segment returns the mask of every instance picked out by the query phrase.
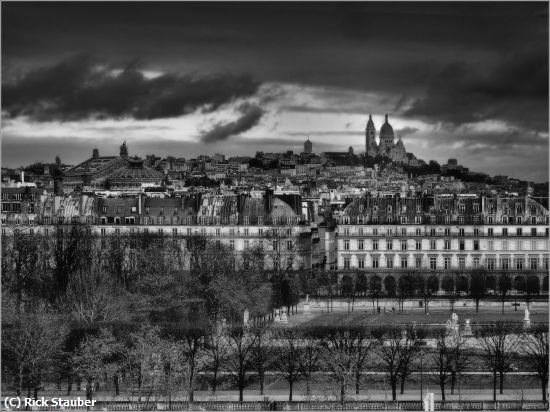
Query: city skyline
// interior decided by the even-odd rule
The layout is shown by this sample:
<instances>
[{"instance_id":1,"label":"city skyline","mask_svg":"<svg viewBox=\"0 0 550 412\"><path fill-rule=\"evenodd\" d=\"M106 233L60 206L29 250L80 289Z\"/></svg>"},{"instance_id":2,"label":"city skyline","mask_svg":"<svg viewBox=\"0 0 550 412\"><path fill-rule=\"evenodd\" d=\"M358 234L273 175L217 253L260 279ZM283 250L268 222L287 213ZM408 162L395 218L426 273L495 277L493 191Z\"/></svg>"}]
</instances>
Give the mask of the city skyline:
<instances>
[{"instance_id":1,"label":"city skyline","mask_svg":"<svg viewBox=\"0 0 550 412\"><path fill-rule=\"evenodd\" d=\"M36 160L51 161L58 154L64 163L75 164L87 158L95 146L104 155L116 154L121 141L127 140L131 155L172 155L190 158L200 154L253 155L257 151L300 151L309 136L314 152L341 151L352 145L357 154L365 150L365 126L371 113L378 132L387 112L396 135L417 158L442 162L455 157L469 169L494 175L502 174L533 181L548 181L548 3L453 3L252 4L186 3L63 4L3 3L2 24L3 113L2 164L13 168Z\"/></svg>"}]
</instances>

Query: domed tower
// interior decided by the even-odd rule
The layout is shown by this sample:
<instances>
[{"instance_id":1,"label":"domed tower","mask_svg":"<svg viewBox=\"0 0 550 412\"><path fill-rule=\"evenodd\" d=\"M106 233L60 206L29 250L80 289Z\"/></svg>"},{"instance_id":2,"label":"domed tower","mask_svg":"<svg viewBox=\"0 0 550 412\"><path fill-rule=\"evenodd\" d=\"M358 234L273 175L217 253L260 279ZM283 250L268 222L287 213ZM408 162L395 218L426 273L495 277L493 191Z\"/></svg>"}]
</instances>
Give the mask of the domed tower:
<instances>
[{"instance_id":1,"label":"domed tower","mask_svg":"<svg viewBox=\"0 0 550 412\"><path fill-rule=\"evenodd\" d=\"M120 157L123 158L128 158L128 150L127 145L125 140L122 145L120 147Z\"/></svg>"},{"instance_id":2,"label":"domed tower","mask_svg":"<svg viewBox=\"0 0 550 412\"><path fill-rule=\"evenodd\" d=\"M385 122L382 126L380 132L380 146L379 144L381 154L388 154L394 144L394 132L392 127L388 121L388 115L386 114L385 118Z\"/></svg>"},{"instance_id":3,"label":"domed tower","mask_svg":"<svg viewBox=\"0 0 550 412\"><path fill-rule=\"evenodd\" d=\"M312 153L312 143L309 139L305 142L304 143L304 152L308 154Z\"/></svg>"},{"instance_id":4,"label":"domed tower","mask_svg":"<svg viewBox=\"0 0 550 412\"><path fill-rule=\"evenodd\" d=\"M98 158L99 156L99 152L97 148L95 148L93 149L92 158Z\"/></svg>"},{"instance_id":5,"label":"domed tower","mask_svg":"<svg viewBox=\"0 0 550 412\"><path fill-rule=\"evenodd\" d=\"M366 149L366 154L373 157L377 155L378 147L375 139L376 133L376 129L372 119L372 115L369 115L369 119L367 123L365 135Z\"/></svg>"}]
</instances>

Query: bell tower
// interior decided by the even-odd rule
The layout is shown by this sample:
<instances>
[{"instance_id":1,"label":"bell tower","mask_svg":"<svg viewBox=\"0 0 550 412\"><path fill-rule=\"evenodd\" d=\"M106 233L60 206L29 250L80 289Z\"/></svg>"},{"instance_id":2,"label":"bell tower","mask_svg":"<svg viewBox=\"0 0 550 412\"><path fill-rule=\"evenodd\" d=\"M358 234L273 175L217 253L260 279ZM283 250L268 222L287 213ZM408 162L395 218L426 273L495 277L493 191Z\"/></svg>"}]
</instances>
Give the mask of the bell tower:
<instances>
[{"instance_id":1,"label":"bell tower","mask_svg":"<svg viewBox=\"0 0 550 412\"><path fill-rule=\"evenodd\" d=\"M376 129L373 122L371 114L369 115L369 119L367 123L365 135L366 154L370 156L376 156L378 149L375 138L376 134Z\"/></svg>"}]
</instances>

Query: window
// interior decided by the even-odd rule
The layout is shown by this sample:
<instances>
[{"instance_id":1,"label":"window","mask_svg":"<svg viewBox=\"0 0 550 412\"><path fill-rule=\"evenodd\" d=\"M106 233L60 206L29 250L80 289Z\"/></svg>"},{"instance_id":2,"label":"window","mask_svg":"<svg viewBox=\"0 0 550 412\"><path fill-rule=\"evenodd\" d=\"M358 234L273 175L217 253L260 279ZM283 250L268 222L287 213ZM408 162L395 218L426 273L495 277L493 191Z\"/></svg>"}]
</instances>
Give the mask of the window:
<instances>
[{"instance_id":1,"label":"window","mask_svg":"<svg viewBox=\"0 0 550 412\"><path fill-rule=\"evenodd\" d=\"M177 228L172 228L172 235L176 236L177 234Z\"/></svg>"},{"instance_id":2,"label":"window","mask_svg":"<svg viewBox=\"0 0 550 412\"><path fill-rule=\"evenodd\" d=\"M449 258L444 258L444 268L445 270L449 270L450 268L451 263L451 259Z\"/></svg>"},{"instance_id":3,"label":"window","mask_svg":"<svg viewBox=\"0 0 550 412\"><path fill-rule=\"evenodd\" d=\"M249 240L245 240L244 243L244 249L247 250L249 249Z\"/></svg>"},{"instance_id":4,"label":"window","mask_svg":"<svg viewBox=\"0 0 550 412\"><path fill-rule=\"evenodd\" d=\"M147 206L145 208L145 213L148 214L150 213L150 208L151 207Z\"/></svg>"},{"instance_id":5,"label":"window","mask_svg":"<svg viewBox=\"0 0 550 412\"><path fill-rule=\"evenodd\" d=\"M406 240L402 240L401 243L401 250L407 250L407 242Z\"/></svg>"},{"instance_id":6,"label":"window","mask_svg":"<svg viewBox=\"0 0 550 412\"><path fill-rule=\"evenodd\" d=\"M516 269L518 270L522 270L523 268L523 258L516 258Z\"/></svg>"},{"instance_id":7,"label":"window","mask_svg":"<svg viewBox=\"0 0 550 412\"><path fill-rule=\"evenodd\" d=\"M221 236L221 232L220 228L216 228L215 231L215 233L216 237L220 237Z\"/></svg>"},{"instance_id":8,"label":"window","mask_svg":"<svg viewBox=\"0 0 550 412\"><path fill-rule=\"evenodd\" d=\"M464 249L465 251L465 242L464 240L460 240L459 243L459 250L463 251Z\"/></svg>"},{"instance_id":9,"label":"window","mask_svg":"<svg viewBox=\"0 0 550 412\"><path fill-rule=\"evenodd\" d=\"M536 224L536 217L531 217L531 224Z\"/></svg>"},{"instance_id":10,"label":"window","mask_svg":"<svg viewBox=\"0 0 550 412\"><path fill-rule=\"evenodd\" d=\"M293 245L292 241L287 241L287 250L291 250L293 249Z\"/></svg>"},{"instance_id":11,"label":"window","mask_svg":"<svg viewBox=\"0 0 550 412\"><path fill-rule=\"evenodd\" d=\"M465 223L465 219L464 216L459 216L458 221L459 224L463 225Z\"/></svg>"},{"instance_id":12,"label":"window","mask_svg":"<svg viewBox=\"0 0 550 412\"><path fill-rule=\"evenodd\" d=\"M430 257L430 270L435 270L437 266L436 262L437 262L436 258L434 257Z\"/></svg>"},{"instance_id":13,"label":"window","mask_svg":"<svg viewBox=\"0 0 550 412\"><path fill-rule=\"evenodd\" d=\"M350 229L349 227L345 227L344 230L344 236L350 236Z\"/></svg>"},{"instance_id":14,"label":"window","mask_svg":"<svg viewBox=\"0 0 550 412\"><path fill-rule=\"evenodd\" d=\"M436 230L435 228L431 228L430 231L430 236L435 236L436 234Z\"/></svg>"},{"instance_id":15,"label":"window","mask_svg":"<svg viewBox=\"0 0 550 412\"><path fill-rule=\"evenodd\" d=\"M522 224L522 216L517 216L517 224Z\"/></svg>"},{"instance_id":16,"label":"window","mask_svg":"<svg viewBox=\"0 0 550 412\"><path fill-rule=\"evenodd\" d=\"M459 231L459 236L465 236L465 232L464 228L460 228Z\"/></svg>"},{"instance_id":17,"label":"window","mask_svg":"<svg viewBox=\"0 0 550 412\"><path fill-rule=\"evenodd\" d=\"M344 250L349 250L350 248L350 241L348 240L344 240Z\"/></svg>"},{"instance_id":18,"label":"window","mask_svg":"<svg viewBox=\"0 0 550 412\"><path fill-rule=\"evenodd\" d=\"M538 259L536 257L532 257L531 259L530 257L530 268L531 270L535 270L538 269Z\"/></svg>"},{"instance_id":19,"label":"window","mask_svg":"<svg viewBox=\"0 0 550 412\"><path fill-rule=\"evenodd\" d=\"M406 228L402 228L401 230L401 234L402 236L406 236L407 232Z\"/></svg>"},{"instance_id":20,"label":"window","mask_svg":"<svg viewBox=\"0 0 550 412\"><path fill-rule=\"evenodd\" d=\"M378 228L374 228L373 231L373 236L378 236Z\"/></svg>"},{"instance_id":21,"label":"window","mask_svg":"<svg viewBox=\"0 0 550 412\"><path fill-rule=\"evenodd\" d=\"M537 236L537 229L535 228L531 228L531 236Z\"/></svg>"},{"instance_id":22,"label":"window","mask_svg":"<svg viewBox=\"0 0 550 412\"><path fill-rule=\"evenodd\" d=\"M363 236L364 235L364 231L363 228L359 228L358 230L358 234L359 236Z\"/></svg>"},{"instance_id":23,"label":"window","mask_svg":"<svg viewBox=\"0 0 550 412\"><path fill-rule=\"evenodd\" d=\"M378 240L373 240L373 250L378 250L379 248L378 244Z\"/></svg>"},{"instance_id":24,"label":"window","mask_svg":"<svg viewBox=\"0 0 550 412\"><path fill-rule=\"evenodd\" d=\"M446 250L450 250L451 248L451 244L450 240L445 240L444 243L444 249Z\"/></svg>"},{"instance_id":25,"label":"window","mask_svg":"<svg viewBox=\"0 0 550 412\"><path fill-rule=\"evenodd\" d=\"M491 240L489 240L488 243L488 250L492 251L493 249L494 251L494 242Z\"/></svg>"},{"instance_id":26,"label":"window","mask_svg":"<svg viewBox=\"0 0 550 412\"><path fill-rule=\"evenodd\" d=\"M122 212L122 206L117 206L117 214L121 214Z\"/></svg>"},{"instance_id":27,"label":"window","mask_svg":"<svg viewBox=\"0 0 550 412\"><path fill-rule=\"evenodd\" d=\"M488 230L487 235L491 237L494 235L494 231L493 228L488 228Z\"/></svg>"},{"instance_id":28,"label":"window","mask_svg":"<svg viewBox=\"0 0 550 412\"><path fill-rule=\"evenodd\" d=\"M243 223L244 225L248 225L250 224L249 221L250 223L250 218L249 216L245 216L243 219Z\"/></svg>"},{"instance_id":29,"label":"window","mask_svg":"<svg viewBox=\"0 0 550 412\"><path fill-rule=\"evenodd\" d=\"M488 218L488 224L493 224L493 218L494 217L490 216Z\"/></svg>"},{"instance_id":30,"label":"window","mask_svg":"<svg viewBox=\"0 0 550 412\"><path fill-rule=\"evenodd\" d=\"M230 236L235 236L235 230L236 229L232 228L230 230Z\"/></svg>"},{"instance_id":31,"label":"window","mask_svg":"<svg viewBox=\"0 0 550 412\"><path fill-rule=\"evenodd\" d=\"M263 225L263 216L258 216L258 225Z\"/></svg>"},{"instance_id":32,"label":"window","mask_svg":"<svg viewBox=\"0 0 550 412\"><path fill-rule=\"evenodd\" d=\"M459 269L465 269L465 258L463 257L459 257L458 261L459 265Z\"/></svg>"},{"instance_id":33,"label":"window","mask_svg":"<svg viewBox=\"0 0 550 412\"><path fill-rule=\"evenodd\" d=\"M479 240L474 240L473 246L473 250L477 250L475 251L479 250Z\"/></svg>"},{"instance_id":34,"label":"window","mask_svg":"<svg viewBox=\"0 0 550 412\"><path fill-rule=\"evenodd\" d=\"M450 236L450 228L445 228L444 230L445 236Z\"/></svg>"},{"instance_id":35,"label":"window","mask_svg":"<svg viewBox=\"0 0 550 412\"><path fill-rule=\"evenodd\" d=\"M387 268L392 269L393 267L393 258L391 257L386 257L386 264Z\"/></svg>"},{"instance_id":36,"label":"window","mask_svg":"<svg viewBox=\"0 0 550 412\"><path fill-rule=\"evenodd\" d=\"M503 228L502 231L502 235L503 237L507 237L508 235L508 230L507 228Z\"/></svg>"},{"instance_id":37,"label":"window","mask_svg":"<svg viewBox=\"0 0 550 412\"><path fill-rule=\"evenodd\" d=\"M479 268L480 263L479 258L480 257L474 257L473 260L473 267L475 268Z\"/></svg>"},{"instance_id":38,"label":"window","mask_svg":"<svg viewBox=\"0 0 550 412\"><path fill-rule=\"evenodd\" d=\"M191 236L192 232L191 228L187 228L187 236Z\"/></svg>"},{"instance_id":39,"label":"window","mask_svg":"<svg viewBox=\"0 0 550 412\"><path fill-rule=\"evenodd\" d=\"M494 258L487 258L487 269L490 270L495 270L496 263L496 259Z\"/></svg>"},{"instance_id":40,"label":"window","mask_svg":"<svg viewBox=\"0 0 550 412\"><path fill-rule=\"evenodd\" d=\"M393 246L393 242L391 240L387 240L386 243L386 249L388 250L392 250Z\"/></svg>"},{"instance_id":41,"label":"window","mask_svg":"<svg viewBox=\"0 0 550 412\"><path fill-rule=\"evenodd\" d=\"M358 243L358 248L359 250L363 250L364 248L364 240L359 240Z\"/></svg>"},{"instance_id":42,"label":"window","mask_svg":"<svg viewBox=\"0 0 550 412\"><path fill-rule=\"evenodd\" d=\"M103 206L102 209L103 213L107 213L107 206Z\"/></svg>"},{"instance_id":43,"label":"window","mask_svg":"<svg viewBox=\"0 0 550 412\"><path fill-rule=\"evenodd\" d=\"M522 228L517 228L516 231L516 236L522 236Z\"/></svg>"},{"instance_id":44,"label":"window","mask_svg":"<svg viewBox=\"0 0 550 412\"><path fill-rule=\"evenodd\" d=\"M415 243L415 248L416 250L420 250L422 249L422 245L421 240L416 240Z\"/></svg>"},{"instance_id":45,"label":"window","mask_svg":"<svg viewBox=\"0 0 550 412\"><path fill-rule=\"evenodd\" d=\"M161 228L158 229L158 234L163 235L163 229Z\"/></svg>"},{"instance_id":46,"label":"window","mask_svg":"<svg viewBox=\"0 0 550 412\"><path fill-rule=\"evenodd\" d=\"M364 269L365 267L365 262L364 258L359 258L358 263L358 268L360 269Z\"/></svg>"},{"instance_id":47,"label":"window","mask_svg":"<svg viewBox=\"0 0 550 412\"><path fill-rule=\"evenodd\" d=\"M501 265L502 269L507 270L510 268L510 259L508 258L502 258L501 263Z\"/></svg>"},{"instance_id":48,"label":"window","mask_svg":"<svg viewBox=\"0 0 550 412\"><path fill-rule=\"evenodd\" d=\"M350 258L346 257L345 259L344 257L344 269L349 269L350 267Z\"/></svg>"},{"instance_id":49,"label":"window","mask_svg":"<svg viewBox=\"0 0 550 412\"><path fill-rule=\"evenodd\" d=\"M417 236L421 236L421 230L420 228L416 228L415 231L415 235Z\"/></svg>"},{"instance_id":50,"label":"window","mask_svg":"<svg viewBox=\"0 0 550 412\"><path fill-rule=\"evenodd\" d=\"M244 236L249 236L249 229L244 229Z\"/></svg>"},{"instance_id":51,"label":"window","mask_svg":"<svg viewBox=\"0 0 550 412\"><path fill-rule=\"evenodd\" d=\"M544 269L547 270L549 269L549 259L550 258L546 257L544 259Z\"/></svg>"},{"instance_id":52,"label":"window","mask_svg":"<svg viewBox=\"0 0 550 412\"><path fill-rule=\"evenodd\" d=\"M474 236L479 236L479 228L474 228Z\"/></svg>"},{"instance_id":53,"label":"window","mask_svg":"<svg viewBox=\"0 0 550 412\"><path fill-rule=\"evenodd\" d=\"M264 234L264 230L265 229L261 228L259 229L258 230L258 234L261 238Z\"/></svg>"},{"instance_id":54,"label":"window","mask_svg":"<svg viewBox=\"0 0 550 412\"><path fill-rule=\"evenodd\" d=\"M401 268L405 269L406 267L407 269L407 263L408 263L406 258L401 258Z\"/></svg>"},{"instance_id":55,"label":"window","mask_svg":"<svg viewBox=\"0 0 550 412\"><path fill-rule=\"evenodd\" d=\"M502 249L503 251L507 251L508 249L508 242L507 240L503 240L502 245Z\"/></svg>"},{"instance_id":56,"label":"window","mask_svg":"<svg viewBox=\"0 0 550 412\"><path fill-rule=\"evenodd\" d=\"M420 269L421 267L421 265L422 259L418 257L415 260L415 265L416 269Z\"/></svg>"},{"instance_id":57,"label":"window","mask_svg":"<svg viewBox=\"0 0 550 412\"><path fill-rule=\"evenodd\" d=\"M235 242L234 240L230 240L230 242L229 246L230 250L235 250Z\"/></svg>"},{"instance_id":58,"label":"window","mask_svg":"<svg viewBox=\"0 0 550 412\"><path fill-rule=\"evenodd\" d=\"M105 228L101 228L101 235L104 236L106 235L106 229Z\"/></svg>"},{"instance_id":59,"label":"window","mask_svg":"<svg viewBox=\"0 0 550 412\"><path fill-rule=\"evenodd\" d=\"M375 269L379 268L379 261L378 257L373 257L372 260L372 267Z\"/></svg>"},{"instance_id":60,"label":"window","mask_svg":"<svg viewBox=\"0 0 550 412\"><path fill-rule=\"evenodd\" d=\"M436 241L434 240L430 240L430 249L432 250L436 250Z\"/></svg>"}]
</instances>

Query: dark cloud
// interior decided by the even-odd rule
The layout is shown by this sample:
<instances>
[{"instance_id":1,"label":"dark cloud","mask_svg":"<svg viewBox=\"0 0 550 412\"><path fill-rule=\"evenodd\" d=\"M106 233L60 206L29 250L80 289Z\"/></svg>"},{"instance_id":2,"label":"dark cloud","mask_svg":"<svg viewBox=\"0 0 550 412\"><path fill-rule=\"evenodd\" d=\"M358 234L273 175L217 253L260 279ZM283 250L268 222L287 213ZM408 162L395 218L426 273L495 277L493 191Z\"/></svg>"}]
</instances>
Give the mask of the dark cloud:
<instances>
[{"instance_id":1,"label":"dark cloud","mask_svg":"<svg viewBox=\"0 0 550 412\"><path fill-rule=\"evenodd\" d=\"M404 137L415 133L419 130L418 128L410 127L403 127L403 128L395 130L395 135L400 137Z\"/></svg>"},{"instance_id":2,"label":"dark cloud","mask_svg":"<svg viewBox=\"0 0 550 412\"><path fill-rule=\"evenodd\" d=\"M221 74L206 76L184 75L169 73L150 79L143 76L139 60L131 60L119 73L113 74L114 66L101 61L88 54L82 54L51 66L34 69L15 80L3 85L2 94L2 110L10 117L26 115L37 121L56 120L74 120L96 117L100 118L109 117L117 118L126 117L145 119L176 117L200 109L210 111L237 98L251 96L258 90L259 84L248 75Z\"/></svg>"},{"instance_id":3,"label":"dark cloud","mask_svg":"<svg viewBox=\"0 0 550 412\"><path fill-rule=\"evenodd\" d=\"M413 101L412 106L404 112L405 116L421 118L431 122L446 122L454 126L462 124L487 120L498 120L531 130L548 131L548 48L544 49L533 49L505 55L490 69L477 67L463 62L452 62L431 77L426 95Z\"/></svg>"},{"instance_id":4,"label":"dark cloud","mask_svg":"<svg viewBox=\"0 0 550 412\"><path fill-rule=\"evenodd\" d=\"M225 140L229 137L246 131L257 125L264 112L259 106L248 103L244 103L239 108L241 115L237 120L227 123L218 123L210 130L202 134L201 140L206 143L212 143Z\"/></svg>"}]
</instances>

